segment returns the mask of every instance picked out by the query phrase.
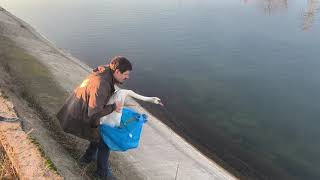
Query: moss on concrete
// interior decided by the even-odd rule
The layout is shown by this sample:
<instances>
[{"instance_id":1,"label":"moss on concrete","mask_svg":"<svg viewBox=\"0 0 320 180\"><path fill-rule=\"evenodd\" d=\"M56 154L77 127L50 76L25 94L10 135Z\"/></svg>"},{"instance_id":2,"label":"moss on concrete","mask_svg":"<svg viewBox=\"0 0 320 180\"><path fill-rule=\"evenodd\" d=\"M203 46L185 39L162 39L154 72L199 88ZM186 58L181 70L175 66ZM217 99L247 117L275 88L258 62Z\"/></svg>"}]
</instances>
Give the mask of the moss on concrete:
<instances>
[{"instance_id":1,"label":"moss on concrete","mask_svg":"<svg viewBox=\"0 0 320 180\"><path fill-rule=\"evenodd\" d=\"M0 36L0 63L10 75L15 82L14 83L20 88L17 88L19 95L27 101L32 108L36 110L50 130L58 129L57 120L53 117L65 100L67 93L59 85L53 78L47 67L42 64L34 57L28 54L22 49L16 46L14 42L5 37Z\"/></svg>"},{"instance_id":2,"label":"moss on concrete","mask_svg":"<svg viewBox=\"0 0 320 180\"><path fill-rule=\"evenodd\" d=\"M37 59L29 54L23 49L17 46L13 41L6 37L0 35L0 66L4 67L5 71L9 74L11 79L8 81L14 81L13 83L15 87L12 91L25 100L32 109L34 109L39 116L43 121L45 126L51 132L51 136L65 148L75 160L80 159L81 152L77 151L74 144L62 132L58 122L55 116L59 109L63 104L68 94L55 80L47 67L39 62ZM57 173L57 169L51 160L46 156L39 143L35 139L30 137L33 143L35 143L43 156L46 160L46 165ZM83 169L84 173L92 177L95 168L94 164L91 164Z\"/></svg>"},{"instance_id":3,"label":"moss on concrete","mask_svg":"<svg viewBox=\"0 0 320 180\"><path fill-rule=\"evenodd\" d=\"M43 159L44 157L45 161L45 164L48 169L52 170L52 172L53 172L59 175L59 174L56 167L52 161L50 159L45 153L41 145L36 139L29 135L28 134L28 139L36 146L40 153Z\"/></svg>"}]
</instances>

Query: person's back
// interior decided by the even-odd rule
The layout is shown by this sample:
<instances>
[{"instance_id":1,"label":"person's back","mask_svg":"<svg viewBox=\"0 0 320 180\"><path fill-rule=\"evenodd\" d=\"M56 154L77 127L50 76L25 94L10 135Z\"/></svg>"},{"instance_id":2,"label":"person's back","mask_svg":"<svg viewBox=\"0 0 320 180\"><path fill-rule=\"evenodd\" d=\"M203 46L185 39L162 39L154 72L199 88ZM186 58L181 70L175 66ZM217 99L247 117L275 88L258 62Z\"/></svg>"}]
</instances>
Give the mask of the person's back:
<instances>
[{"instance_id":1,"label":"person's back","mask_svg":"<svg viewBox=\"0 0 320 180\"><path fill-rule=\"evenodd\" d=\"M59 112L57 116L64 131L85 139L92 141L99 141L99 137L98 132L96 128L100 123L96 120L100 117L95 117L100 113L104 111L103 115L111 113L114 109L114 105L110 105L109 107L105 108L104 107L108 100L114 92L114 81L111 74L110 70L106 69L104 70L91 73L74 91L69 97L66 101L64 105ZM96 93L100 94L98 98L96 98Z\"/></svg>"}]
</instances>

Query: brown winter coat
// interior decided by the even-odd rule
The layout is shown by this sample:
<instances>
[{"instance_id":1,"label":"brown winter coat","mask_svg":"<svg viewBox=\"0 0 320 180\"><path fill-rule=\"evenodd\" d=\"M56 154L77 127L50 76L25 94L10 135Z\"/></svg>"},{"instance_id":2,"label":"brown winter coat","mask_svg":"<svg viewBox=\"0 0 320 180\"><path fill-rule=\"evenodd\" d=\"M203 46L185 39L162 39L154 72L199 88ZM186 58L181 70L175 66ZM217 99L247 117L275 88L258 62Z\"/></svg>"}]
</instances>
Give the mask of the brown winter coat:
<instances>
[{"instance_id":1,"label":"brown winter coat","mask_svg":"<svg viewBox=\"0 0 320 180\"><path fill-rule=\"evenodd\" d=\"M109 99L114 92L115 91L114 86L115 80L109 68L100 67L95 69L93 73L92 73L83 81L81 85L77 87L74 91L68 98L63 106L57 115L61 126L65 132L70 133L79 137L92 141L99 142L99 132L98 130L99 120L101 117L111 113L115 108L115 104L110 105L106 105Z\"/></svg>"}]
</instances>

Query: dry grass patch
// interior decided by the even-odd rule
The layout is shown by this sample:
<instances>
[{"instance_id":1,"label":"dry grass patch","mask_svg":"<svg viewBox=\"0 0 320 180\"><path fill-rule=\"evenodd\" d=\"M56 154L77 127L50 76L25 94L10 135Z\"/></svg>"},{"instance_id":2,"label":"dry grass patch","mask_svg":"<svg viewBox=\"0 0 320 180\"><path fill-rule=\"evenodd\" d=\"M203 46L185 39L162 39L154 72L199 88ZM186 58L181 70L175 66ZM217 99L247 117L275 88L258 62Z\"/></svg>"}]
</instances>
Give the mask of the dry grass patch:
<instances>
[{"instance_id":1,"label":"dry grass patch","mask_svg":"<svg viewBox=\"0 0 320 180\"><path fill-rule=\"evenodd\" d=\"M0 146L0 179L3 180L15 180L19 179L16 172L5 151L1 144Z\"/></svg>"}]
</instances>

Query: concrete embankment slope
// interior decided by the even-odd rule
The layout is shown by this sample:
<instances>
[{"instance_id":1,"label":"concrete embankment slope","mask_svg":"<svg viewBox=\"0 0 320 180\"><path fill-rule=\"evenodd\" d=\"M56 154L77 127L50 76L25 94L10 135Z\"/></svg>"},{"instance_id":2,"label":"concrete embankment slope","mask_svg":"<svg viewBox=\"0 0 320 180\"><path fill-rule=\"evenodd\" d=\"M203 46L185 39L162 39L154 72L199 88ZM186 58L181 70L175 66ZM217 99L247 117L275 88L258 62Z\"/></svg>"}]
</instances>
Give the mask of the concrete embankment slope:
<instances>
[{"instance_id":1,"label":"concrete embankment slope","mask_svg":"<svg viewBox=\"0 0 320 180\"><path fill-rule=\"evenodd\" d=\"M149 121L144 127L139 148L123 153L112 153L117 155L119 161L117 167L125 171L129 174L133 171L139 174L133 179L179 179L183 180L190 179L208 180L215 179L236 179L231 174L203 155L197 150L160 121L148 113L138 104L135 102L137 111L145 113L149 116ZM77 59L57 48L27 24L4 10L0 10L0 33L14 41L18 46L23 48L30 54L35 57L50 70L54 77L55 81L59 83L61 87L70 92L87 76L90 71L90 67L81 62ZM130 179L129 175L126 179Z\"/></svg>"},{"instance_id":2,"label":"concrete embankment slope","mask_svg":"<svg viewBox=\"0 0 320 180\"><path fill-rule=\"evenodd\" d=\"M20 120L10 122L0 121L0 146L2 146L8 156L11 163L20 179L54 179L59 180L64 178L56 174L50 169L48 164L44 158L42 157L41 153L27 133L22 130ZM14 119L18 119L13 107L14 107L12 103L2 96L0 91L0 117L3 118ZM12 179L16 177L4 177L2 173L0 177L2 179ZM3 163L1 166L3 169Z\"/></svg>"}]
</instances>

